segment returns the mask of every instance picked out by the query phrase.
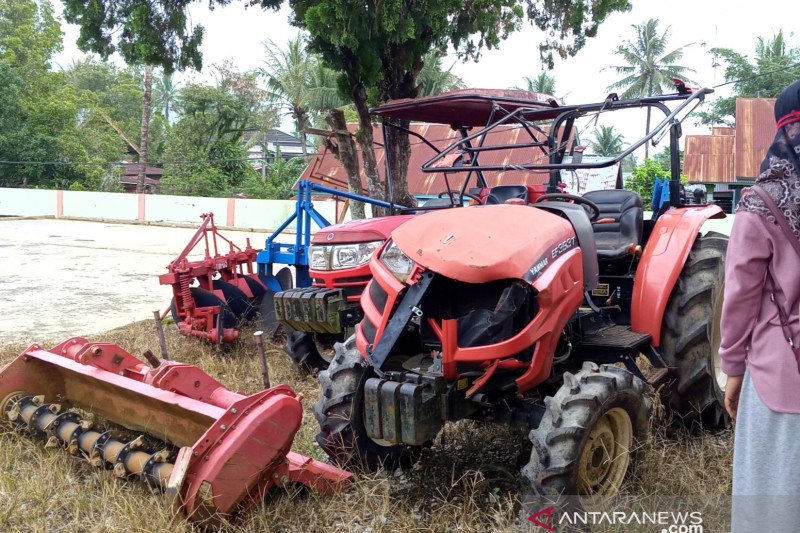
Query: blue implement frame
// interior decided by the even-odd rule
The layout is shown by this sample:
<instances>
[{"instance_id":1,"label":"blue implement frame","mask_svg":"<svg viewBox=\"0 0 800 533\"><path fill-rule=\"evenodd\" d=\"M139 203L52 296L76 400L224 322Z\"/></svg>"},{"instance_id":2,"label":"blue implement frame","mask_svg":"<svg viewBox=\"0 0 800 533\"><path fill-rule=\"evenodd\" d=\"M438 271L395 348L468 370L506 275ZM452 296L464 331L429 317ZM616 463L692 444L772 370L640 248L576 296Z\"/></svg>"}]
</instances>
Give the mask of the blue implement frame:
<instances>
[{"instance_id":1,"label":"blue implement frame","mask_svg":"<svg viewBox=\"0 0 800 533\"><path fill-rule=\"evenodd\" d=\"M313 283L309 274L308 253L312 237L311 228L312 222L320 229L332 224L314 208L312 197L314 193L324 194L366 203L392 210L404 208L403 206L340 190L317 184L307 180L300 180L297 184L297 200L294 213L286 220L266 240L264 249L258 253L256 259L259 278L273 293L283 290L273 271L273 265L286 265L295 267L295 287L309 287ZM291 223L296 221L295 243L280 243L274 241Z\"/></svg>"}]
</instances>

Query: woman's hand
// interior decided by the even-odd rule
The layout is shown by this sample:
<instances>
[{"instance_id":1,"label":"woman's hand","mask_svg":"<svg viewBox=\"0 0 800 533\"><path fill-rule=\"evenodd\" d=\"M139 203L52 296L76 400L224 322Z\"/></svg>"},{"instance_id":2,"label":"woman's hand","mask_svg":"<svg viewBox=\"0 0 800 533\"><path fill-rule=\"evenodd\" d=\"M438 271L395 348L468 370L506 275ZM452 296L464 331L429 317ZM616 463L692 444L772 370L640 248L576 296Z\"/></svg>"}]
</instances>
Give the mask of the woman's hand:
<instances>
[{"instance_id":1,"label":"woman's hand","mask_svg":"<svg viewBox=\"0 0 800 533\"><path fill-rule=\"evenodd\" d=\"M738 376L728 376L726 383L724 397L724 405L727 412L731 418L735 420L737 418L737 414L741 389L744 375Z\"/></svg>"}]
</instances>

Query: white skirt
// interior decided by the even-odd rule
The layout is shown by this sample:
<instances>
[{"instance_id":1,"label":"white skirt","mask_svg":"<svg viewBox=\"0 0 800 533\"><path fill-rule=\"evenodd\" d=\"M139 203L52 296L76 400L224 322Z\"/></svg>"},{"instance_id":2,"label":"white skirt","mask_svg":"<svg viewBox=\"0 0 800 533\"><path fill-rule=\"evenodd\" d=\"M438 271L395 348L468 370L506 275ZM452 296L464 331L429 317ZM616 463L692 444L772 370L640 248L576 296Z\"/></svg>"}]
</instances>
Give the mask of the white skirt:
<instances>
[{"instance_id":1,"label":"white skirt","mask_svg":"<svg viewBox=\"0 0 800 533\"><path fill-rule=\"evenodd\" d=\"M776 412L767 407L762 401L754 385L749 372L746 371L741 391L735 430L733 473L732 533L771 532L790 532L800 530L800 414Z\"/></svg>"}]
</instances>

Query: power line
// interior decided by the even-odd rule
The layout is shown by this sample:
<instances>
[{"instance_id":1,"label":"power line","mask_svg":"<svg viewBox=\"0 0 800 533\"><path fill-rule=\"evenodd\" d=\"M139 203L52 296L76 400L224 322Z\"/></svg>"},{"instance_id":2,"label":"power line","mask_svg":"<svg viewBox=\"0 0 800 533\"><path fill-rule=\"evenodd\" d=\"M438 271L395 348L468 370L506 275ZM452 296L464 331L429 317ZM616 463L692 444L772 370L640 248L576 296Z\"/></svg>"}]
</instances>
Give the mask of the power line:
<instances>
[{"instance_id":1,"label":"power line","mask_svg":"<svg viewBox=\"0 0 800 533\"><path fill-rule=\"evenodd\" d=\"M718 88L724 86L743 82L774 74L780 72L796 67L800 66L800 62L784 67L745 78L723 82L723 83L714 86L711 88Z\"/></svg>"},{"instance_id":2,"label":"power line","mask_svg":"<svg viewBox=\"0 0 800 533\"><path fill-rule=\"evenodd\" d=\"M87 162L65 161L12 161L0 160L0 165L41 165L45 166L50 165L73 166L126 166L131 165L138 166L140 163L129 163L116 161L106 162ZM195 160L182 160L160 161L148 162L146 166L163 165L182 165L210 163L232 162L239 161L266 161L266 158L235 158L217 159Z\"/></svg>"}]
</instances>

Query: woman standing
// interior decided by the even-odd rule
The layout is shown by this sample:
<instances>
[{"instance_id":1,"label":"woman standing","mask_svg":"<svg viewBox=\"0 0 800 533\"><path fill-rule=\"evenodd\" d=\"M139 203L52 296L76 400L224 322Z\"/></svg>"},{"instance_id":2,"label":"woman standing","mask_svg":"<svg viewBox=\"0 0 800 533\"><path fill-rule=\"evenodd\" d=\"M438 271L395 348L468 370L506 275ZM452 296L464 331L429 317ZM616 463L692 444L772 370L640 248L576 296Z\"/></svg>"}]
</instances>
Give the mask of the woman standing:
<instances>
[{"instance_id":1,"label":"woman standing","mask_svg":"<svg viewBox=\"0 0 800 533\"><path fill-rule=\"evenodd\" d=\"M766 200L752 190L748 191L738 206L726 257L725 295L722 317L720 354L723 372L728 376L725 394L725 408L736 421L734 452L732 532L769 531L797 531L800 525L800 372L798 365L800 334L798 307L800 300L800 255L791 239L800 240L800 86L799 79L781 93L775 104L777 134L763 162L756 183L767 196ZM770 198L777 207L777 214L770 209Z\"/></svg>"}]
</instances>

